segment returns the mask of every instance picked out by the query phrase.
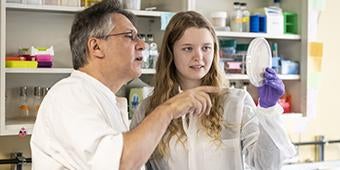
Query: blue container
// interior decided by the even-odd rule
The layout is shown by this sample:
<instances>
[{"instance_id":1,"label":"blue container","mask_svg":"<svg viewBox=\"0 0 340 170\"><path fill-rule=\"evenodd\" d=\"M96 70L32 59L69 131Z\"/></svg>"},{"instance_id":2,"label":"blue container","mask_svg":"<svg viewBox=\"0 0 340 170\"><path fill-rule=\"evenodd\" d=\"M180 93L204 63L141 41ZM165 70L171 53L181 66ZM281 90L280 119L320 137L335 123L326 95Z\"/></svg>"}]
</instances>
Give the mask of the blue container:
<instances>
[{"instance_id":1,"label":"blue container","mask_svg":"<svg viewBox=\"0 0 340 170\"><path fill-rule=\"evenodd\" d=\"M265 15L261 15L260 17L259 15L259 32L267 33L266 32L266 16Z\"/></svg>"},{"instance_id":2,"label":"blue container","mask_svg":"<svg viewBox=\"0 0 340 170\"><path fill-rule=\"evenodd\" d=\"M250 18L250 32L260 32L260 23L259 25L260 20L259 22L260 16L258 15L251 15Z\"/></svg>"}]
</instances>

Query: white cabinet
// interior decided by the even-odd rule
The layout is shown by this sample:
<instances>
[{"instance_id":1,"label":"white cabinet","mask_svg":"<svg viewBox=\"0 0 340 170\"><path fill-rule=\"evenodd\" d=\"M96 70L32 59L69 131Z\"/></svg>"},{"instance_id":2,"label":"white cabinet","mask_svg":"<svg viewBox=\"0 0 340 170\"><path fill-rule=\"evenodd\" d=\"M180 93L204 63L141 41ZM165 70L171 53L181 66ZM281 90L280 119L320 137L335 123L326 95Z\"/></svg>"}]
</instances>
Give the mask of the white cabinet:
<instances>
[{"instance_id":1,"label":"white cabinet","mask_svg":"<svg viewBox=\"0 0 340 170\"><path fill-rule=\"evenodd\" d=\"M0 61L1 65L0 70L0 135L18 135L22 127L30 135L34 122L34 118L22 117L19 109L20 103L20 87L27 86L28 102L29 107L33 101L33 88L37 86L42 87L50 87L59 80L69 75L72 70L72 61L68 38L72 23L75 13L83 9L82 7L35 5L12 3L8 3L4 0L1 0L0 5L1 26L0 33L1 40L0 45L0 50L1 56ZM19 48L32 46L41 47L48 47L53 45L55 53L53 65L53 68L24 69L6 68L5 63L5 56L16 55ZM160 43L162 33L160 30L160 17L165 12L155 11L142 11L131 10L131 12L138 16L137 23L141 33L154 33L156 38L156 42ZM155 73L155 69L142 69L143 76L152 75Z\"/></svg>"},{"instance_id":2,"label":"white cabinet","mask_svg":"<svg viewBox=\"0 0 340 170\"><path fill-rule=\"evenodd\" d=\"M29 134L35 120L16 120L14 117L19 114L15 111L17 107L18 89L23 86L34 87L34 86L49 87L62 78L67 77L72 70L71 55L68 42L68 36L75 12L82 10L82 7L67 7L32 5L23 5L12 3L6 3L5 0L1 0L0 5L0 56L0 135L17 135L21 128L25 128ZM249 42L252 38L259 37L264 37L271 41L278 42L280 53L300 62L300 75L280 75L286 85L286 89L292 96L292 111L297 113L308 114L308 104L309 100L308 93L308 69L307 65L308 61L308 30L307 26L308 20L308 0L299 1L298 3L294 0L284 0L281 4L283 10L295 11L298 15L298 35L284 35L274 36L266 34L229 32L217 31L218 37L228 37L237 39L244 42ZM196 10L208 17L212 11L232 11L232 5L233 1L229 0L166 0L162 1L154 0L142 0L142 10L146 7L157 7L157 11L142 11L130 10L134 13L139 16L137 22L140 33L154 33L156 42L160 45L163 32L160 29L160 16L164 13L158 11L169 11L174 12L186 10ZM53 45L55 49L54 69L10 69L5 67L5 56L15 54L20 47L27 47L32 46L46 46ZM268 1L258 0L246 1L249 9L257 8L267 6ZM247 75L237 74L227 74L228 78L233 81L248 81ZM143 70L144 76L154 74L154 70ZM253 88L250 93L255 94L256 90ZM31 88L28 93L33 93Z\"/></svg>"}]
</instances>

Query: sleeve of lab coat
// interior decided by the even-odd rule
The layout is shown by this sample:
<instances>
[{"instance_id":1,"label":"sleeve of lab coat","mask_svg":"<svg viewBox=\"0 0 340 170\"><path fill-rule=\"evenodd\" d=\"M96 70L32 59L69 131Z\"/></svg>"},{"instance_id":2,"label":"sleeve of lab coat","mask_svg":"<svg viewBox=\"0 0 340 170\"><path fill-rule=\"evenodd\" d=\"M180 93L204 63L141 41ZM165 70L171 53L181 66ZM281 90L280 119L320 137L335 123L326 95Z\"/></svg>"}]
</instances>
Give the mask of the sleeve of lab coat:
<instances>
[{"instance_id":1,"label":"sleeve of lab coat","mask_svg":"<svg viewBox=\"0 0 340 170\"><path fill-rule=\"evenodd\" d=\"M56 92L54 104L50 108L54 110L54 114L50 114L49 120L52 125L53 133L56 137L57 141L69 157L69 161L79 169L99 169L103 170L108 169L119 169L120 162L123 146L123 138L121 133L111 127L109 118L100 107L95 98L87 96L79 95L87 92L81 91L74 92L70 91L67 97L59 95L65 95ZM62 102L58 102L62 97L63 101Z\"/></svg>"},{"instance_id":2,"label":"sleeve of lab coat","mask_svg":"<svg viewBox=\"0 0 340 170\"><path fill-rule=\"evenodd\" d=\"M268 108L264 108L256 107L250 95L247 93L244 103L241 134L242 147L242 151L245 156L246 163L250 166L256 169L280 169L284 160L291 157L296 154L294 147L290 141L284 129L280 120L280 115L283 110L280 105L276 105L272 107Z\"/></svg>"}]
</instances>

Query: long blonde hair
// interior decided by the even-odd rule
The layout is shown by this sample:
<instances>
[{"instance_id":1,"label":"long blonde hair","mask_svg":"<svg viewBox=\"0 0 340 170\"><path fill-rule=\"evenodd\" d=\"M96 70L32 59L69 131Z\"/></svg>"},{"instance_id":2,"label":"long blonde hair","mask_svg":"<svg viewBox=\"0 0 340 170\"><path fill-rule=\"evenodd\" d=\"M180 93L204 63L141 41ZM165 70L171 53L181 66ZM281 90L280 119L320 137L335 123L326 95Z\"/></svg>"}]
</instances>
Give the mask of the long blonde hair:
<instances>
[{"instance_id":1,"label":"long blonde hair","mask_svg":"<svg viewBox=\"0 0 340 170\"><path fill-rule=\"evenodd\" d=\"M173 16L168 25L164 34L159 57L156 66L156 70L154 92L150 97L150 101L146 108L146 114L149 113L168 99L178 94L179 80L176 74L176 67L174 63L174 55L173 50L175 42L179 40L182 37L185 30L192 27L199 28L205 28L210 32L214 42L214 53L212 66L209 71L202 79L202 85L210 85L222 87L225 87L226 81L223 74L220 69L219 63L218 46L218 41L214 29L207 19L197 12L191 11L187 11L185 12L180 12ZM223 120L223 108L220 106L221 96L211 94L210 96L213 104L210 114L208 116L204 115L200 121L209 136L216 140L220 140ZM176 119L171 122L168 128L153 155L155 157L161 157L168 154L169 148L169 140L175 135L177 135L179 140L183 143L186 139L185 133L184 133L181 119Z\"/></svg>"}]
</instances>

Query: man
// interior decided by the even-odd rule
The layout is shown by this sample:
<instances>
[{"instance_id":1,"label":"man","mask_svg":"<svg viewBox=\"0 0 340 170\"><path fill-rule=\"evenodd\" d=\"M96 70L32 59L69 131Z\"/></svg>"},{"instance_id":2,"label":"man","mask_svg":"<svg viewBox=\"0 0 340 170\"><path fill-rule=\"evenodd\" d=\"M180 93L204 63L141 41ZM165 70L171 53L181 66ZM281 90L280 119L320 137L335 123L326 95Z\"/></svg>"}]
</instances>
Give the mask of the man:
<instances>
[{"instance_id":1,"label":"man","mask_svg":"<svg viewBox=\"0 0 340 170\"><path fill-rule=\"evenodd\" d=\"M211 101L208 93L215 93L220 90L215 87L200 87L186 91L171 98L151 112L140 125L129 132L128 125L124 123L122 114L119 110L115 94L125 83L141 75L142 53L145 44L137 35L137 31L134 24L133 15L126 11L121 9L119 3L113 0L105 0L76 15L70 35L70 44L72 53L74 70L69 77L56 83L45 97L40 107L31 139L31 145L33 164L33 169L101 169L137 169L143 166L150 156L157 145L172 119L176 119L190 112L198 116L203 113L210 113Z\"/></svg>"}]
</instances>

